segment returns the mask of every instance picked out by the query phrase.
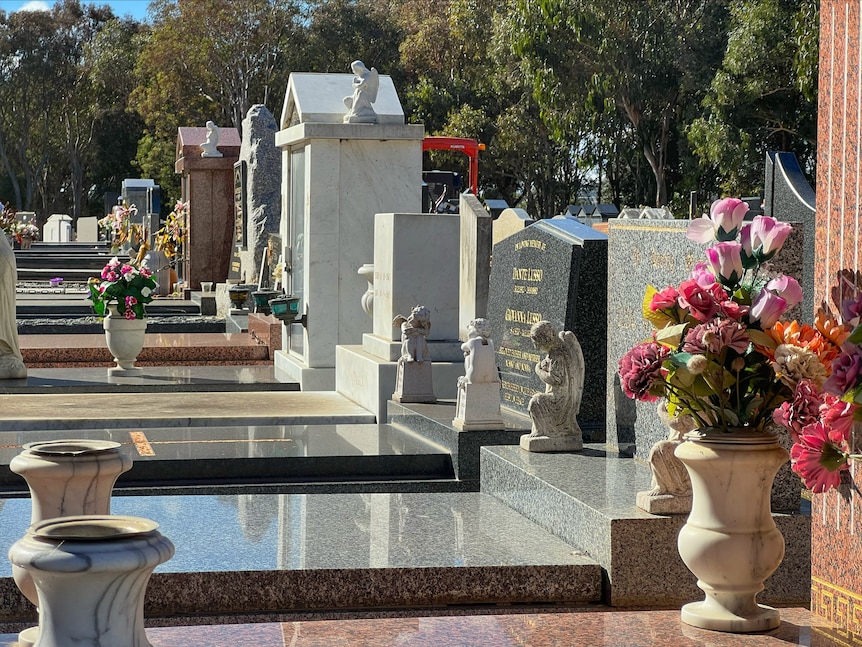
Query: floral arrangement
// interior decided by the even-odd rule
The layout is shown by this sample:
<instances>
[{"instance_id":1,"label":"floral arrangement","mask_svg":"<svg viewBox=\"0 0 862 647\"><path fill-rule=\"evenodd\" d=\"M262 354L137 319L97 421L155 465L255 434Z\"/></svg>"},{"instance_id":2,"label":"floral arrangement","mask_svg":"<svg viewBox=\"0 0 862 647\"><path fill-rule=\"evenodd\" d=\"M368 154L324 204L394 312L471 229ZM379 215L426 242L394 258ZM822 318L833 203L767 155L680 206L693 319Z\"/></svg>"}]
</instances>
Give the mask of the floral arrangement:
<instances>
[{"instance_id":1,"label":"floral arrangement","mask_svg":"<svg viewBox=\"0 0 862 647\"><path fill-rule=\"evenodd\" d=\"M7 236L11 237L17 234L16 228L17 224L15 217L15 210L11 208L7 202L5 205L0 204L0 231L4 232Z\"/></svg>"},{"instance_id":2,"label":"floral arrangement","mask_svg":"<svg viewBox=\"0 0 862 647\"><path fill-rule=\"evenodd\" d=\"M116 304L117 313L128 319L142 319L146 317L145 305L153 300L154 291L157 285L150 270L144 266L138 267L130 263L122 263L114 256L102 270L100 278L92 278L88 283L90 293L88 297L93 303L94 310L99 317L104 316L108 305Z\"/></svg>"},{"instance_id":3,"label":"floral arrangement","mask_svg":"<svg viewBox=\"0 0 862 647\"><path fill-rule=\"evenodd\" d=\"M805 355L816 354L822 365L822 371L812 362L806 360L798 365L792 397L774 412L774 420L788 429L794 441L791 451L791 466L812 492L821 493L840 486L842 473L849 469L850 461L862 456L851 453L852 424L862 418L862 310L862 273L843 270L838 274L838 284L831 292L837 313L824 304L817 311L814 328L793 323L771 332L776 339L782 338L796 348L805 349Z\"/></svg>"},{"instance_id":4,"label":"floral arrangement","mask_svg":"<svg viewBox=\"0 0 862 647\"><path fill-rule=\"evenodd\" d=\"M32 223L18 223L16 227L16 235L20 243L22 238L28 237L34 239L38 237L39 231L38 227Z\"/></svg>"},{"instance_id":5,"label":"floral arrangement","mask_svg":"<svg viewBox=\"0 0 862 647\"><path fill-rule=\"evenodd\" d=\"M182 246L185 241L186 233L185 226L186 216L188 211L189 203L178 200L175 205L174 210L169 214L163 227L156 232L156 249L164 252L169 259L173 260L181 254Z\"/></svg>"},{"instance_id":6,"label":"floral arrangement","mask_svg":"<svg viewBox=\"0 0 862 647\"><path fill-rule=\"evenodd\" d=\"M792 391L773 365L777 363L798 361L777 353L777 343L768 333L784 312L802 301L802 290L795 278L784 276L768 278L761 275L762 266L780 251L792 227L767 216L757 216L750 222L743 221L749 207L739 199L727 198L714 202L709 214L690 222L686 237L698 243L713 243L706 251L706 263L697 263L687 280L659 291L649 285L643 301L643 313L654 329L652 337L631 349L619 360L620 383L627 396L642 401L667 400L667 410L671 418L689 416L703 433L724 432L736 427L766 433L774 410L791 397Z\"/></svg>"},{"instance_id":7,"label":"floral arrangement","mask_svg":"<svg viewBox=\"0 0 862 647\"><path fill-rule=\"evenodd\" d=\"M98 225L101 231L106 232L106 235L112 239L112 249L119 249L122 245L132 243L137 239L139 240L143 238L142 226L131 223L131 219L137 212L137 208L134 204L127 206L124 204L114 208L113 212L98 221Z\"/></svg>"}]
</instances>

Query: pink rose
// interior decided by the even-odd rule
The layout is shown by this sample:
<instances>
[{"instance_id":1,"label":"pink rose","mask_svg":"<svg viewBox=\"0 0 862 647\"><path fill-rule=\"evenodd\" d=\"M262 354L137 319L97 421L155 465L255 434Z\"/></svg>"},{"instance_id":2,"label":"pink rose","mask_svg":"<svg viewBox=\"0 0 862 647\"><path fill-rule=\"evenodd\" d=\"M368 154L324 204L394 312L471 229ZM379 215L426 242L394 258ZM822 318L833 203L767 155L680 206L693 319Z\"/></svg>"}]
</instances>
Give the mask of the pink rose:
<instances>
[{"instance_id":1,"label":"pink rose","mask_svg":"<svg viewBox=\"0 0 862 647\"><path fill-rule=\"evenodd\" d=\"M781 316L787 309L787 303L785 299L768 290L764 289L758 296L752 305L749 315L752 323L759 323L762 330L766 330L774 326Z\"/></svg>"},{"instance_id":2,"label":"pink rose","mask_svg":"<svg viewBox=\"0 0 862 647\"><path fill-rule=\"evenodd\" d=\"M697 320L703 322L707 321L715 316L719 310L719 301L717 301L712 291L707 290L700 286L695 280L690 279L681 283L679 287L679 304L684 308L688 309L692 317Z\"/></svg>"},{"instance_id":3,"label":"pink rose","mask_svg":"<svg viewBox=\"0 0 862 647\"><path fill-rule=\"evenodd\" d=\"M762 262L768 260L774 256L783 245L786 239L792 230L792 226L788 223L779 221L771 216L755 216L749 228L743 233L742 244L746 252L750 253Z\"/></svg>"},{"instance_id":4,"label":"pink rose","mask_svg":"<svg viewBox=\"0 0 862 647\"><path fill-rule=\"evenodd\" d=\"M713 240L724 241L734 240L748 210L748 204L736 198L723 198L712 203L710 210L710 214L694 220L689 224L686 235L691 240L701 243L707 243Z\"/></svg>"},{"instance_id":5,"label":"pink rose","mask_svg":"<svg viewBox=\"0 0 862 647\"><path fill-rule=\"evenodd\" d=\"M663 310L673 308L677 305L678 292L674 287L669 286L659 292L655 293L650 303L650 310L654 312L659 310Z\"/></svg>"},{"instance_id":6,"label":"pink rose","mask_svg":"<svg viewBox=\"0 0 862 647\"><path fill-rule=\"evenodd\" d=\"M738 242L720 242L705 251L713 274L724 285L735 288L739 283L744 272L742 262L741 253L742 247Z\"/></svg>"}]
</instances>

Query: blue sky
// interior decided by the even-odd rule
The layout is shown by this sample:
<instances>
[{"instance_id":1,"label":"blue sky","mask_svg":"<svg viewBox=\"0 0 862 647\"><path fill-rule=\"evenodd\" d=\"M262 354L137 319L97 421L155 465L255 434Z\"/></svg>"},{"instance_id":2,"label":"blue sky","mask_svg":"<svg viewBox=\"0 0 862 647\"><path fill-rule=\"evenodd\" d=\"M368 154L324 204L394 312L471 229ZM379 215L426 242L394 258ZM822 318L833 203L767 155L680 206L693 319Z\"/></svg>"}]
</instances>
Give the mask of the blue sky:
<instances>
[{"instance_id":1,"label":"blue sky","mask_svg":"<svg viewBox=\"0 0 862 647\"><path fill-rule=\"evenodd\" d=\"M138 20L144 20L147 16L147 7L150 0L82 0L82 4L110 5L113 9L115 14L121 17L128 15ZM7 13L10 13L25 8L39 9L46 10L53 6L55 0L0 0L0 8Z\"/></svg>"}]
</instances>

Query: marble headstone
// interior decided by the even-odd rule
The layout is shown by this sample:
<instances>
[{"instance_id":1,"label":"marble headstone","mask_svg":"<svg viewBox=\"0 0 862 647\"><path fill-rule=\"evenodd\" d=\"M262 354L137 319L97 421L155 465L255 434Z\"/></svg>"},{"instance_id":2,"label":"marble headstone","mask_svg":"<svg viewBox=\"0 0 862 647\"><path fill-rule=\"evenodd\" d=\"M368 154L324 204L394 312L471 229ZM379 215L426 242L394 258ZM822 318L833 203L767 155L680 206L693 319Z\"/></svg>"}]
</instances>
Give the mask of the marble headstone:
<instances>
[{"instance_id":1,"label":"marble headstone","mask_svg":"<svg viewBox=\"0 0 862 647\"><path fill-rule=\"evenodd\" d=\"M496 245L503 240L527 227L535 222L524 209L508 208L503 211L493 222L492 233L492 244Z\"/></svg>"},{"instance_id":2,"label":"marble headstone","mask_svg":"<svg viewBox=\"0 0 862 647\"><path fill-rule=\"evenodd\" d=\"M542 320L550 321L558 330L569 330L575 333L584 351L585 383L578 422L585 435L594 441L604 440L605 420L606 330L608 257L608 236L571 219L540 221L512 235L494 246L488 309L488 317L497 341L497 364L501 371L502 385L502 405L509 410L527 417L527 403L535 393L545 391L545 386L533 371L541 356L530 340L530 326Z\"/></svg>"}]
</instances>

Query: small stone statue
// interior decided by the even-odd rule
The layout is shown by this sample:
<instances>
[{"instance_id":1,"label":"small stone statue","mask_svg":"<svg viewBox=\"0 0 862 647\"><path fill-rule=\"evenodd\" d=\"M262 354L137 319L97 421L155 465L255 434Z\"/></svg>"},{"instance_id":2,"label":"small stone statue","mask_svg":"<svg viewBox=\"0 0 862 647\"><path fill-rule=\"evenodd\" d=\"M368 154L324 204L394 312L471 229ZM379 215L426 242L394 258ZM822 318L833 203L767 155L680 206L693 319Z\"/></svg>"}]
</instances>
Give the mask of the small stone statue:
<instances>
[{"instance_id":1,"label":"small stone statue","mask_svg":"<svg viewBox=\"0 0 862 647\"><path fill-rule=\"evenodd\" d=\"M351 68L355 76L352 83L353 89L353 95L344 98L344 103L347 108L347 112L343 119L343 123L368 123L373 124L378 122L378 117L370 104L376 102L379 88L379 76L377 71L373 66L369 71L362 61L356 60L351 63Z\"/></svg>"},{"instance_id":2,"label":"small stone statue","mask_svg":"<svg viewBox=\"0 0 862 647\"><path fill-rule=\"evenodd\" d=\"M500 410L500 390L501 382L497 368L494 344L490 337L490 327L486 319L479 318L470 322L467 327L468 339L461 347L464 354L465 376L458 378L456 413L453 425L457 430L477 430L502 429L504 425Z\"/></svg>"},{"instance_id":3,"label":"small stone statue","mask_svg":"<svg viewBox=\"0 0 862 647\"><path fill-rule=\"evenodd\" d=\"M584 379L584 361L580 344L572 331L563 331L559 333L549 321L540 321L532 326L530 334L535 347L547 355L535 366L535 372L546 385L545 392L535 394L528 403L528 411L532 420L531 433L521 436L520 445L523 449L535 452L570 451L580 451L583 446L582 433L576 418L582 398Z\"/></svg>"},{"instance_id":4,"label":"small stone statue","mask_svg":"<svg viewBox=\"0 0 862 647\"><path fill-rule=\"evenodd\" d=\"M406 318L402 315L396 315L392 325L400 325L402 334L401 338L402 344L402 354L399 361L408 362L422 362L430 360L430 355L426 339L430 331L431 324L430 319L430 312L425 306L415 306L412 310L410 316Z\"/></svg>"},{"instance_id":5,"label":"small stone statue","mask_svg":"<svg viewBox=\"0 0 862 647\"><path fill-rule=\"evenodd\" d=\"M201 146L202 152L201 157L221 158L223 154L217 150L219 139L219 129L212 120L206 122L206 127L207 133L205 142Z\"/></svg>"},{"instance_id":6,"label":"small stone statue","mask_svg":"<svg viewBox=\"0 0 862 647\"><path fill-rule=\"evenodd\" d=\"M697 424L691 416L670 417L666 408L666 403L663 399L658 406L658 414L669 429L668 439L659 441L652 446L647 460L652 473L651 490L638 492L636 500L636 506L651 514L686 514L691 511L692 495L692 487L688 473L682 462L675 456L674 451L683 441L683 435L696 428Z\"/></svg>"},{"instance_id":7,"label":"small stone statue","mask_svg":"<svg viewBox=\"0 0 862 647\"><path fill-rule=\"evenodd\" d=\"M418 305L412 308L409 318L398 314L393 321L393 325L400 325L402 333L402 353L397 362L396 388L392 398L397 402L435 403L437 401L433 391L432 368L429 349L426 339L431 330L430 310L424 306Z\"/></svg>"},{"instance_id":8,"label":"small stone statue","mask_svg":"<svg viewBox=\"0 0 862 647\"><path fill-rule=\"evenodd\" d=\"M28 373L19 346L16 318L16 295L15 288L17 280L17 268L13 250L5 234L0 233L0 379L26 379Z\"/></svg>"}]
</instances>

